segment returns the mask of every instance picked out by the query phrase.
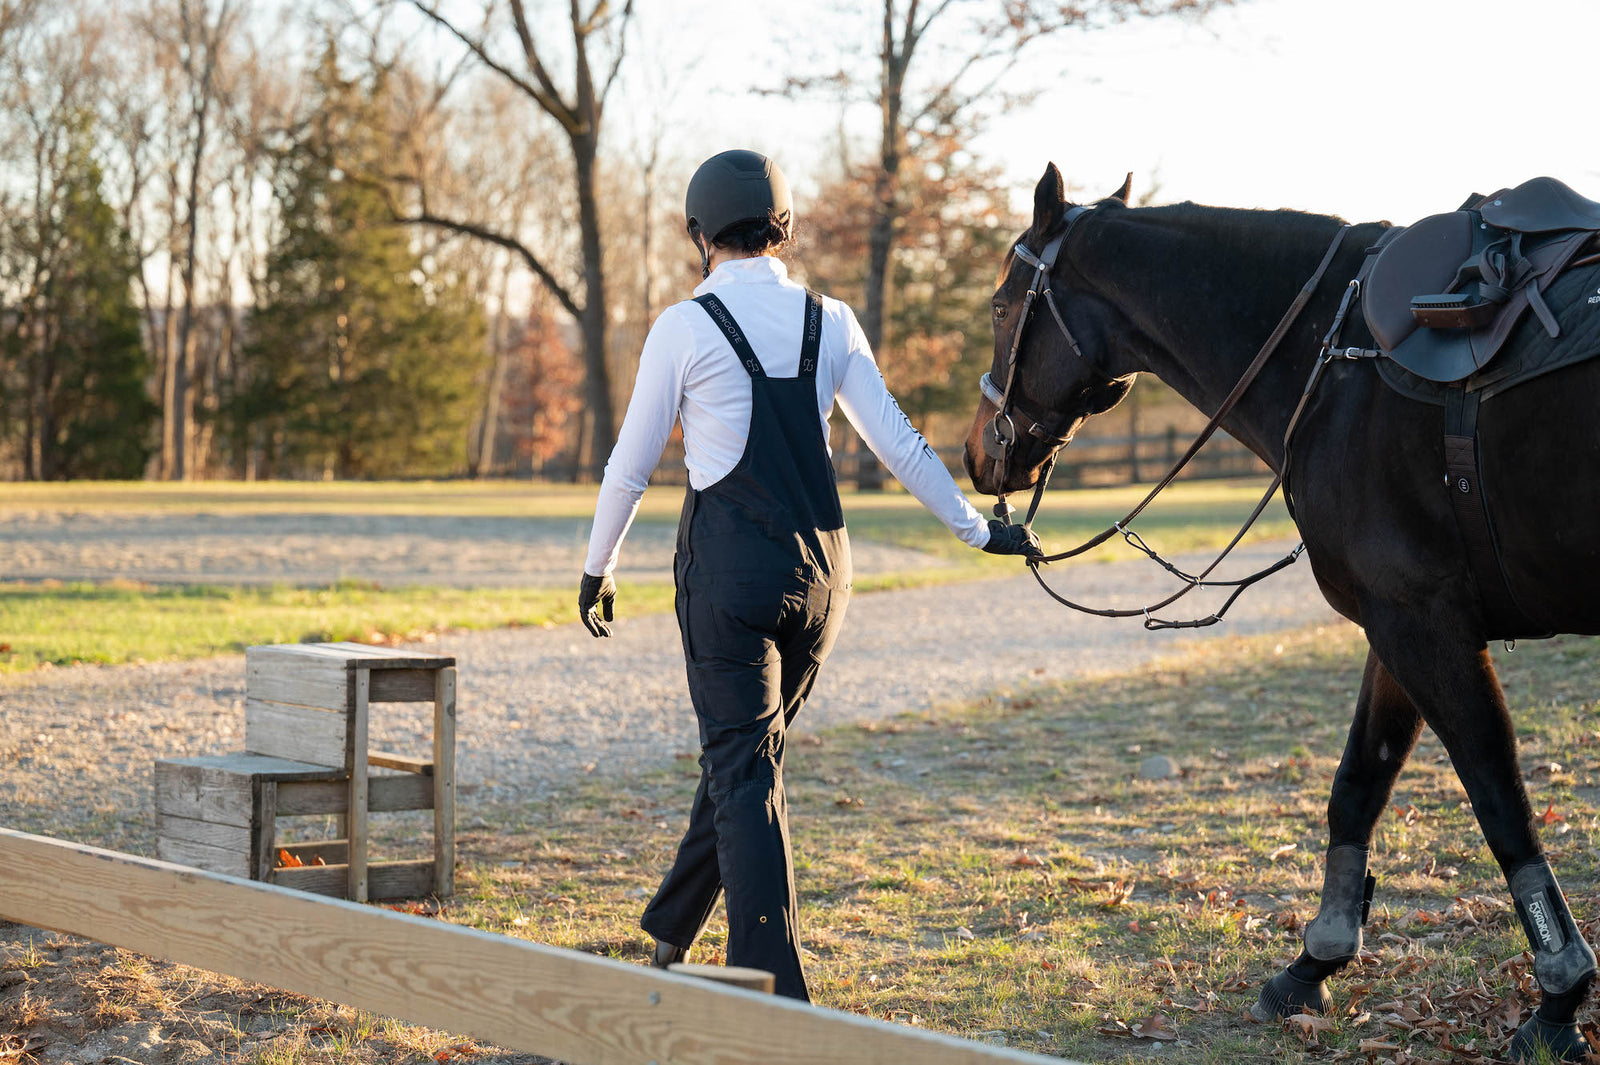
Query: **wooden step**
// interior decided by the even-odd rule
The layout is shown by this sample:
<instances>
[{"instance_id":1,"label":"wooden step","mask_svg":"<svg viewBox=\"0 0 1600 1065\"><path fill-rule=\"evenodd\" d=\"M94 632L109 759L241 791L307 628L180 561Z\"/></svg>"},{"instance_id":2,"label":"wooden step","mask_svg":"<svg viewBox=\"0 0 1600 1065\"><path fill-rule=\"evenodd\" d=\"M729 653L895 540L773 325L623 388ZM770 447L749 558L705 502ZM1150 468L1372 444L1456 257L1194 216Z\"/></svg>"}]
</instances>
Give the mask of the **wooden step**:
<instances>
[{"instance_id":1,"label":"wooden step","mask_svg":"<svg viewBox=\"0 0 1600 1065\"><path fill-rule=\"evenodd\" d=\"M435 863L431 860L374 862L368 864L368 899L423 897L435 891ZM279 886L341 898L346 897L349 869L343 864L290 868L277 868L272 871L271 882Z\"/></svg>"},{"instance_id":2,"label":"wooden step","mask_svg":"<svg viewBox=\"0 0 1600 1065\"><path fill-rule=\"evenodd\" d=\"M433 776L433 763L431 759L389 752L373 751L368 754L368 766L393 769L425 776Z\"/></svg>"}]
</instances>

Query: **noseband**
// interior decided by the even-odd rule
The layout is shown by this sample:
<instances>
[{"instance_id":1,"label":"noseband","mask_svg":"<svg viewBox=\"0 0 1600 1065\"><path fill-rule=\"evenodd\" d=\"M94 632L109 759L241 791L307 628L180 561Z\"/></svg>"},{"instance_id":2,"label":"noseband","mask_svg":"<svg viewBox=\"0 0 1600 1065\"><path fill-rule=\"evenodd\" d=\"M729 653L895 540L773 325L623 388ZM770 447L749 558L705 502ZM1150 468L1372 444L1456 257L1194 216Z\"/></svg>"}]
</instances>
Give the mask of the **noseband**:
<instances>
[{"instance_id":1,"label":"noseband","mask_svg":"<svg viewBox=\"0 0 1600 1065\"><path fill-rule=\"evenodd\" d=\"M1014 257L1034 268L1006 359L1004 389L997 387L990 373L983 373L979 383L982 396L996 406L996 414L982 436L985 453L997 461L997 502L993 513L1003 521L1008 521L1011 508L1005 501L1004 485L1012 452L1018 440L1018 420L1030 436L1049 442L1056 450L1070 438L1065 429L1074 419L1070 416L1042 415L1022 404L1014 394L1019 350L1038 295L1043 295L1053 317L1076 357L1083 360L1082 351L1058 308L1049 284L1051 272L1067 237L1075 225L1092 208L1074 205L1066 212L1064 230L1045 245L1037 256L1020 241L1014 248Z\"/></svg>"}]
</instances>

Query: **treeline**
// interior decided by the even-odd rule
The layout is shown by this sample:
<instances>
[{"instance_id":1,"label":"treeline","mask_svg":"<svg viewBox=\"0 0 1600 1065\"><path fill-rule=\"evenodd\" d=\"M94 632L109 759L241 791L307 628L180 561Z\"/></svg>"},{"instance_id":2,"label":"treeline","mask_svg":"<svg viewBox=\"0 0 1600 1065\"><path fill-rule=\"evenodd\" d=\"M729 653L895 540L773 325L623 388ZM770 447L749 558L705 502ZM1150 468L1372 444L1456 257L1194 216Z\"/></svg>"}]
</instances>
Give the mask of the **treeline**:
<instances>
[{"instance_id":1,"label":"treeline","mask_svg":"<svg viewBox=\"0 0 1600 1065\"><path fill-rule=\"evenodd\" d=\"M341 5L266 0L0 0L0 479L426 477L493 474L595 475L609 451L648 322L699 279L681 224L681 188L702 153L677 148L678 117L656 86L683 58L652 56L642 8L600 0L565 5L469 0L444 10L429 0L355 0ZM798 203L801 238L791 268L855 306L893 386L914 418L970 406L973 381L991 356L987 300L1004 247L1020 226L997 172L972 151L984 118L1004 102L994 84L1037 39L1123 15L1203 10L1194 0L1106 0L1086 7L977 0L949 6L882 0L882 12L834 12L839 55L760 87L800 97L828 92L844 114L876 110L878 135L839 138L833 159L782 159L814 189ZM631 122L614 133L611 110L627 97Z\"/></svg>"}]
</instances>

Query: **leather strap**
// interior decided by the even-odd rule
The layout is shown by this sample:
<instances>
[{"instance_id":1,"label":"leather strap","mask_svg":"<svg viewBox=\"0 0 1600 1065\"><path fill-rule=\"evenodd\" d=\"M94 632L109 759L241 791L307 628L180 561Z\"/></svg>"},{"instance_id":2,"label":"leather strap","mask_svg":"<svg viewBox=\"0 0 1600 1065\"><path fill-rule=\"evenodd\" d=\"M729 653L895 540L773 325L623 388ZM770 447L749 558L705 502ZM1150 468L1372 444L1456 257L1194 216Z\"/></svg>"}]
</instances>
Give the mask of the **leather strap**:
<instances>
[{"instance_id":1,"label":"leather strap","mask_svg":"<svg viewBox=\"0 0 1600 1065\"><path fill-rule=\"evenodd\" d=\"M729 342L752 378L762 378L766 376L763 367L735 319L715 294L708 293L695 298L695 302L702 306Z\"/></svg>"},{"instance_id":2,"label":"leather strap","mask_svg":"<svg viewBox=\"0 0 1600 1065\"><path fill-rule=\"evenodd\" d=\"M1477 434L1479 394L1458 384L1447 393L1445 408L1444 452L1447 490L1459 532L1466 546L1469 565L1484 612L1486 631L1490 637L1508 638L1543 635L1545 630L1534 624L1518 603L1506 577L1483 492ZM1509 627L1496 626L1499 620Z\"/></svg>"},{"instance_id":3,"label":"leather strap","mask_svg":"<svg viewBox=\"0 0 1600 1065\"><path fill-rule=\"evenodd\" d=\"M819 294L808 289L806 293L805 321L803 331L798 376L802 378L815 379L819 357L822 322L822 301Z\"/></svg>"},{"instance_id":4,"label":"leather strap","mask_svg":"<svg viewBox=\"0 0 1600 1065\"><path fill-rule=\"evenodd\" d=\"M1072 549L1029 562L1037 574L1037 563L1059 561L1085 553L1117 535L1141 513L1178 475L1203 447L1230 413L1260 373L1312 296L1342 245L1344 237L1351 227L1345 223L1337 231L1314 272L1307 280L1230 393L1189 448L1175 463L1168 472L1130 512L1103 532Z\"/></svg>"}]
</instances>

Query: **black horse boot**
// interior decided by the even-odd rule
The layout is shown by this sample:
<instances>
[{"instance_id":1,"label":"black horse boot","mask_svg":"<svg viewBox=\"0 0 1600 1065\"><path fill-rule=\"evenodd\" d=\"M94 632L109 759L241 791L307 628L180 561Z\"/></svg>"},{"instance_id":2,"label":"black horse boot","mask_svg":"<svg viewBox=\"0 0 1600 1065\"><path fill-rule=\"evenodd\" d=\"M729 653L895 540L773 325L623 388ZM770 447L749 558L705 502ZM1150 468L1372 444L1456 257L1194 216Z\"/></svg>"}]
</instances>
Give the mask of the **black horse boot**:
<instances>
[{"instance_id":1,"label":"black horse boot","mask_svg":"<svg viewBox=\"0 0 1600 1065\"><path fill-rule=\"evenodd\" d=\"M1564 896L1546 860L1542 858L1519 867L1508 879L1518 915L1534 951L1534 974L1543 994L1537 1011L1514 1035L1507 1051L1512 1060L1532 1062L1542 1047L1556 1061L1582 1061L1590 1050L1574 1019L1596 973L1596 955L1578 932Z\"/></svg>"},{"instance_id":2,"label":"black horse boot","mask_svg":"<svg viewBox=\"0 0 1600 1065\"><path fill-rule=\"evenodd\" d=\"M1256 1020L1265 1022L1300 1013L1324 1013L1330 1008L1332 1001L1325 979L1341 969L1360 952L1362 944L1362 928L1368 916L1376 879L1367 873L1367 847L1345 844L1328 849L1321 908L1316 918L1307 925L1303 936L1304 949L1295 961L1265 984L1250 1012Z\"/></svg>"},{"instance_id":3,"label":"black horse boot","mask_svg":"<svg viewBox=\"0 0 1600 1065\"><path fill-rule=\"evenodd\" d=\"M652 968L667 969L672 965L683 961L687 954L687 948L677 946L660 940L656 940L651 960Z\"/></svg>"}]
</instances>

